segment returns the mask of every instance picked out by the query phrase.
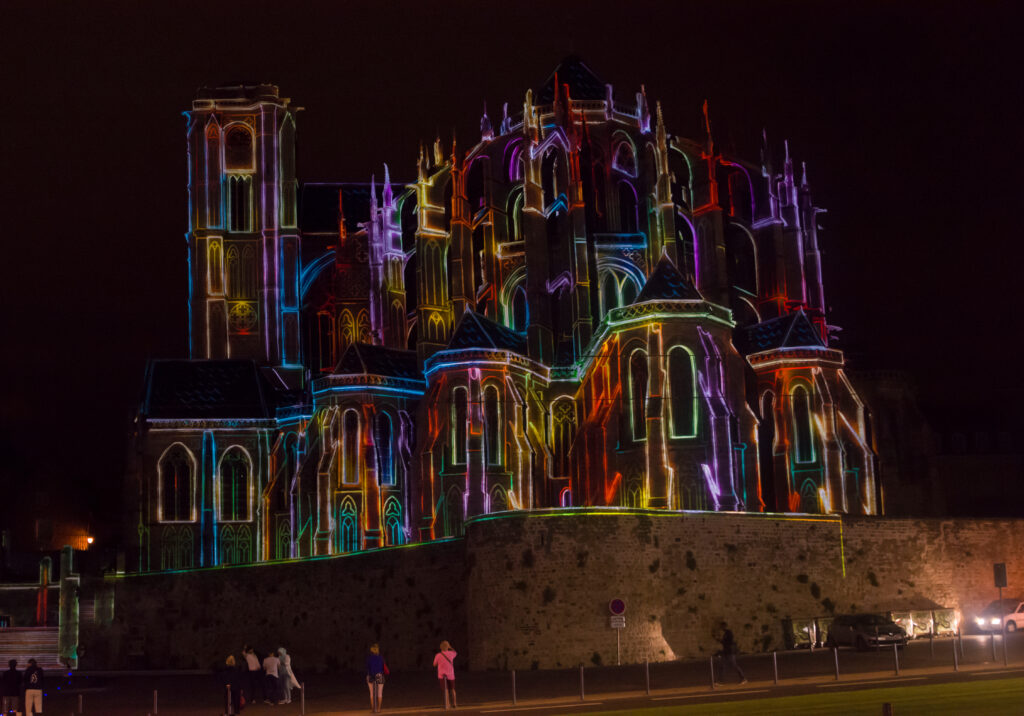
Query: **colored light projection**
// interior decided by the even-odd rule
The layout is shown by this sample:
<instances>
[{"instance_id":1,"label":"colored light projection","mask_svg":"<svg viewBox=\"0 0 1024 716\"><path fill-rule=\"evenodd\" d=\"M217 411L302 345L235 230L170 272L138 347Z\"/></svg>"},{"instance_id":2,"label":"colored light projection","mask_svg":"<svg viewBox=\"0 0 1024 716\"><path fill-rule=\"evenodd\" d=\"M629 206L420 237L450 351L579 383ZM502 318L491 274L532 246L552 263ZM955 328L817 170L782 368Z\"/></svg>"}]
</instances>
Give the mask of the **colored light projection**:
<instances>
[{"instance_id":1,"label":"colored light projection","mask_svg":"<svg viewBox=\"0 0 1024 716\"><path fill-rule=\"evenodd\" d=\"M250 415L221 404L196 409L196 385L187 385L191 402L163 418L149 405L140 415L139 569L173 569L341 554L459 536L467 520L511 510L608 508L874 514L881 511L866 409L843 373L844 355L828 345L816 221L806 170L797 183L787 142L782 173L775 173L766 136L760 165L726 155L715 146L706 103L703 138L696 142L669 134L658 103L652 115L644 88L625 103L580 60L569 58L511 114L506 103L497 130L484 109L479 142L463 150L455 139L420 148L415 182L395 185L385 165L382 183L303 185L301 207L296 197L293 114L270 86L205 89L189 111L190 303L193 354L222 383L235 364L250 360L259 374L215 394L255 395ZM148 391L159 396L166 387L153 378Z\"/></svg>"}]
</instances>

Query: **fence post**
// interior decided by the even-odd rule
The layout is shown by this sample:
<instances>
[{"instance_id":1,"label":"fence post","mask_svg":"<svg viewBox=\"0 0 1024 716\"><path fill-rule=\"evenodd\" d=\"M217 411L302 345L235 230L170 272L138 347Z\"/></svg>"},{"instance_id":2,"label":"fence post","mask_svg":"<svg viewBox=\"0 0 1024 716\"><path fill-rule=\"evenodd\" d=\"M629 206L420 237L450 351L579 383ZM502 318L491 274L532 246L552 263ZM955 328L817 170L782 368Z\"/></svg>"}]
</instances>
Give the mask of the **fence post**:
<instances>
[{"instance_id":1,"label":"fence post","mask_svg":"<svg viewBox=\"0 0 1024 716\"><path fill-rule=\"evenodd\" d=\"M234 716L231 694L231 688L230 684L226 684L225 687L226 688L225 695L225 704L224 713L228 716Z\"/></svg>"},{"instance_id":2,"label":"fence post","mask_svg":"<svg viewBox=\"0 0 1024 716\"><path fill-rule=\"evenodd\" d=\"M580 693L580 700L584 701L585 697L584 680L584 667L582 662L579 667Z\"/></svg>"},{"instance_id":3,"label":"fence post","mask_svg":"<svg viewBox=\"0 0 1024 716\"><path fill-rule=\"evenodd\" d=\"M882 716L894 716L895 711L892 703L883 703L882 708Z\"/></svg>"},{"instance_id":4,"label":"fence post","mask_svg":"<svg viewBox=\"0 0 1024 716\"><path fill-rule=\"evenodd\" d=\"M1004 666L1008 666L1007 641L1007 633L1004 625L1002 636L1003 651L1004 661Z\"/></svg>"},{"instance_id":5,"label":"fence post","mask_svg":"<svg viewBox=\"0 0 1024 716\"><path fill-rule=\"evenodd\" d=\"M990 636L991 649L992 653L992 661L995 662L997 657L996 658L995 635L993 631Z\"/></svg>"},{"instance_id":6,"label":"fence post","mask_svg":"<svg viewBox=\"0 0 1024 716\"><path fill-rule=\"evenodd\" d=\"M953 659L954 671L959 672L958 655L956 640L955 635L953 641L952 647L953 645Z\"/></svg>"},{"instance_id":7,"label":"fence post","mask_svg":"<svg viewBox=\"0 0 1024 716\"><path fill-rule=\"evenodd\" d=\"M838 649L839 647L833 647L834 660L835 672L835 678L837 682L840 678Z\"/></svg>"},{"instance_id":8,"label":"fence post","mask_svg":"<svg viewBox=\"0 0 1024 716\"><path fill-rule=\"evenodd\" d=\"M646 690L646 694L649 696L651 692L650 683L649 659L645 659L645 674Z\"/></svg>"},{"instance_id":9,"label":"fence post","mask_svg":"<svg viewBox=\"0 0 1024 716\"><path fill-rule=\"evenodd\" d=\"M896 677L900 675L900 669L898 651L898 644L894 643L893 646L893 652L895 673Z\"/></svg>"},{"instance_id":10,"label":"fence post","mask_svg":"<svg viewBox=\"0 0 1024 716\"><path fill-rule=\"evenodd\" d=\"M959 643L960 653L960 657L961 661L965 661L965 654L962 637L962 632L958 624L956 639Z\"/></svg>"},{"instance_id":11,"label":"fence post","mask_svg":"<svg viewBox=\"0 0 1024 716\"><path fill-rule=\"evenodd\" d=\"M82 694L78 694L78 710L77 712L79 715L84 714L84 706L83 702L84 698Z\"/></svg>"},{"instance_id":12,"label":"fence post","mask_svg":"<svg viewBox=\"0 0 1024 716\"><path fill-rule=\"evenodd\" d=\"M934 628L929 633L930 654L931 658L934 658Z\"/></svg>"},{"instance_id":13,"label":"fence post","mask_svg":"<svg viewBox=\"0 0 1024 716\"><path fill-rule=\"evenodd\" d=\"M512 701L513 705L517 705L517 699L516 676L516 671L513 669L511 673L512 679Z\"/></svg>"},{"instance_id":14,"label":"fence post","mask_svg":"<svg viewBox=\"0 0 1024 716\"><path fill-rule=\"evenodd\" d=\"M158 713L158 691L154 688L153 695L153 715L156 716Z\"/></svg>"},{"instance_id":15,"label":"fence post","mask_svg":"<svg viewBox=\"0 0 1024 716\"><path fill-rule=\"evenodd\" d=\"M777 651L772 651L773 667L773 672L774 684L777 685L779 681L778 672L777 655Z\"/></svg>"},{"instance_id":16,"label":"fence post","mask_svg":"<svg viewBox=\"0 0 1024 716\"><path fill-rule=\"evenodd\" d=\"M715 682L714 661L714 657L709 657L710 679L710 687L712 691L715 690Z\"/></svg>"},{"instance_id":17,"label":"fence post","mask_svg":"<svg viewBox=\"0 0 1024 716\"><path fill-rule=\"evenodd\" d=\"M301 702L300 706L301 710L301 716L305 716L306 713L305 704L306 687L305 683L300 683L300 694Z\"/></svg>"}]
</instances>

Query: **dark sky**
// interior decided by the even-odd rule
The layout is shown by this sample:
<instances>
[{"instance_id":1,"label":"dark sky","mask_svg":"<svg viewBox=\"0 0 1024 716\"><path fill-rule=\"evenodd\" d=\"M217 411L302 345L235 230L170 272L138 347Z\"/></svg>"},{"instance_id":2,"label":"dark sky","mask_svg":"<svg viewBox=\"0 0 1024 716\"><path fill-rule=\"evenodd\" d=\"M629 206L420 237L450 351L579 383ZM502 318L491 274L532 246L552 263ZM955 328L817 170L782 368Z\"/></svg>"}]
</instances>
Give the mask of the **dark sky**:
<instances>
[{"instance_id":1,"label":"dark sky","mask_svg":"<svg viewBox=\"0 0 1024 716\"><path fill-rule=\"evenodd\" d=\"M456 130L464 147L475 143L484 100L494 117L503 101L520 107L526 87L540 85L563 56L575 51L625 98L645 83L650 99L661 99L670 133L699 137L702 101L708 98L717 141L755 160L762 126L775 146L778 167L785 137L797 161L806 160L816 200L823 208L826 297L853 366L908 368L917 377L927 404L993 409L1024 397L1011 346L1021 339L1020 299L1022 166L1020 20L1013 3L659 3L411 2L61 2L5 1L2 62L6 108L0 120L0 190L4 221L2 449L5 484L68 485L99 518L111 514L120 489L127 429L147 358L186 356L186 161L183 117L198 86L242 80L274 82L305 111L298 116L300 179L365 181L387 161L396 179L413 177L418 143Z\"/></svg>"}]
</instances>

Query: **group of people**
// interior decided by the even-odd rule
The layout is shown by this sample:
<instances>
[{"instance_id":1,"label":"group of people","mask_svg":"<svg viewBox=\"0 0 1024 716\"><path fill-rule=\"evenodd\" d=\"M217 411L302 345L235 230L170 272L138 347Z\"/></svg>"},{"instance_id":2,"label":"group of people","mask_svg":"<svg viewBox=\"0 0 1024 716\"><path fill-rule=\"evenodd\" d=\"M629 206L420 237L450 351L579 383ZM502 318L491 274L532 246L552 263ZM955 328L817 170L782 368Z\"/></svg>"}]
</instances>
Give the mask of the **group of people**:
<instances>
[{"instance_id":1,"label":"group of people","mask_svg":"<svg viewBox=\"0 0 1024 716\"><path fill-rule=\"evenodd\" d=\"M261 658L253 646L244 645L241 663L233 655L227 656L228 679L227 683L230 687L231 707L234 713L239 713L246 704L254 703L259 699L268 704L291 704L293 690L302 688L291 667L291 657L283 646Z\"/></svg>"},{"instance_id":2,"label":"group of people","mask_svg":"<svg viewBox=\"0 0 1024 716\"><path fill-rule=\"evenodd\" d=\"M23 712L28 716L42 714L43 686L43 671L38 665L34 658L29 658L28 666L22 673L17 670L18 661L12 658L9 662L9 669L0 676L0 696L2 696L2 715L19 714ZM23 709L18 707L21 702L25 705Z\"/></svg>"},{"instance_id":3,"label":"group of people","mask_svg":"<svg viewBox=\"0 0 1024 716\"><path fill-rule=\"evenodd\" d=\"M457 708L455 685L454 658L458 655L452 648L449 642L445 640L440 643L439 650L433 660L433 665L437 670L437 675L443 699L444 709ZM381 712L383 689L385 678L390 673L378 644L372 644L366 659L366 681L369 691L372 711L376 713Z\"/></svg>"}]
</instances>

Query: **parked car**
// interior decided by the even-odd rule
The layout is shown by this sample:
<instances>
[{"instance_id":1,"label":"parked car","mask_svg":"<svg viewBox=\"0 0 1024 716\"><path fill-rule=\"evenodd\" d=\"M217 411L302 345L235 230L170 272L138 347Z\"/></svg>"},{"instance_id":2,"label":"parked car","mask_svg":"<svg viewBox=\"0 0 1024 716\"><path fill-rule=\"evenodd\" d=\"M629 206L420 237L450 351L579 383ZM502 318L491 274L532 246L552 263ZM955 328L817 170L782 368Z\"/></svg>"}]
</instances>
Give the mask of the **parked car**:
<instances>
[{"instance_id":1,"label":"parked car","mask_svg":"<svg viewBox=\"0 0 1024 716\"><path fill-rule=\"evenodd\" d=\"M905 646L907 642L907 632L888 617L872 614L860 614L856 615L839 615L832 621L825 646L832 647L842 645L850 645L862 650L895 644Z\"/></svg>"},{"instance_id":2,"label":"parked car","mask_svg":"<svg viewBox=\"0 0 1024 716\"><path fill-rule=\"evenodd\" d=\"M969 622L973 631L987 632L1002 632L1004 621L1007 632L1014 632L1020 629L1024 629L1024 600L1018 599L1005 599L1001 600L995 600L988 605Z\"/></svg>"}]
</instances>

